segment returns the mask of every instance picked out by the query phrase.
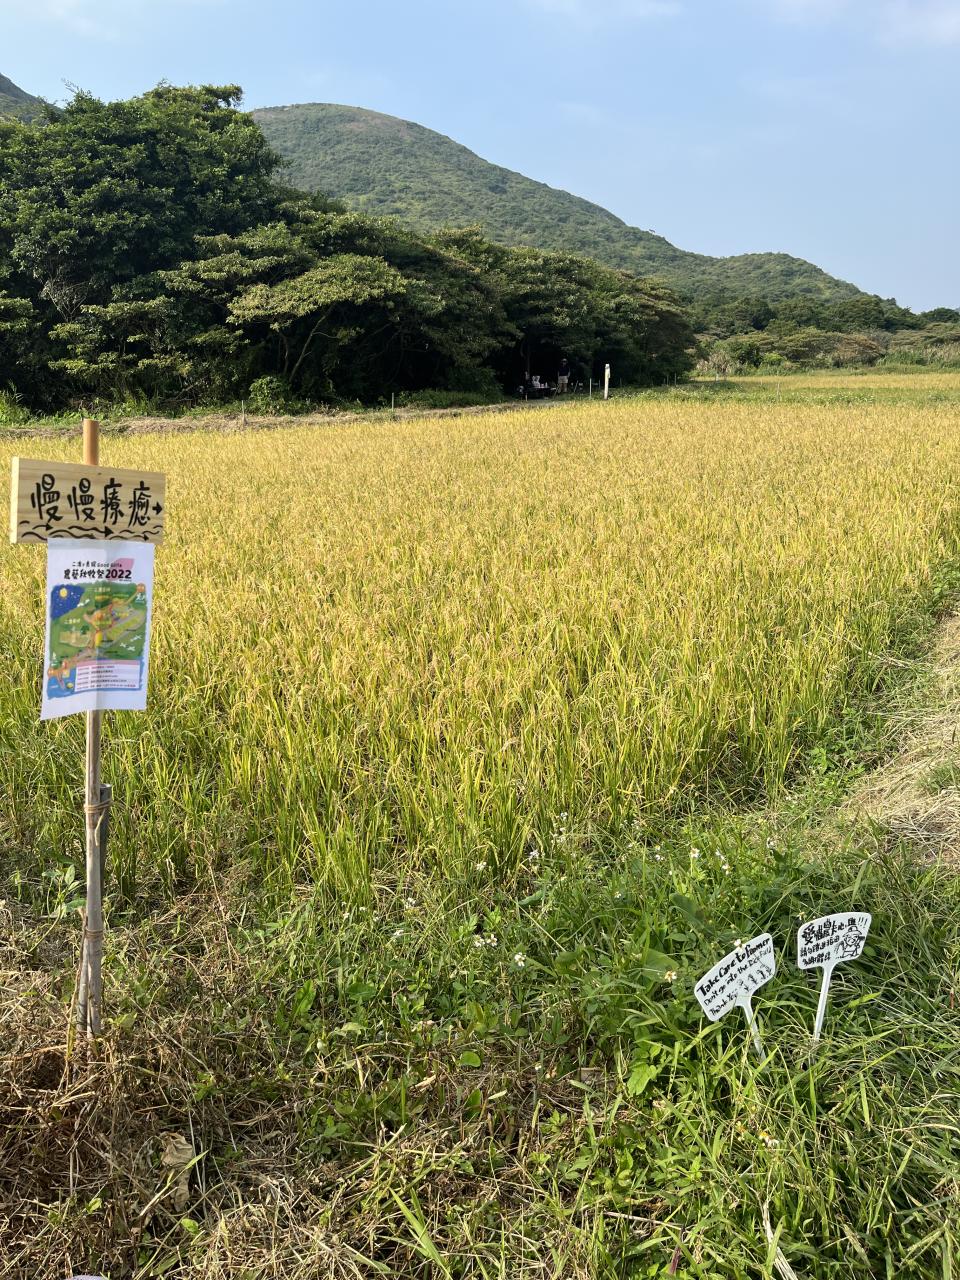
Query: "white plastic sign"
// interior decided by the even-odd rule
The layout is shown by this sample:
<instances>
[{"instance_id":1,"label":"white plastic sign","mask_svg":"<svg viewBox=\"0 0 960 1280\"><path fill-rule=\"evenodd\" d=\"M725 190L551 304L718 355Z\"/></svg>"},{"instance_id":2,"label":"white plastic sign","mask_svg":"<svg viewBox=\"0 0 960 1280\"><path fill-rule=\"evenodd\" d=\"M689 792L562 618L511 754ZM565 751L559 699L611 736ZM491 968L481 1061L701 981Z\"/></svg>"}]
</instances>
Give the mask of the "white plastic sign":
<instances>
[{"instance_id":1,"label":"white plastic sign","mask_svg":"<svg viewBox=\"0 0 960 1280\"><path fill-rule=\"evenodd\" d=\"M819 1040L825 1016L832 973L837 963L858 958L864 949L872 918L870 914L846 912L824 916L803 924L797 933L798 966L804 970L823 966L823 975L813 1034L814 1044Z\"/></svg>"},{"instance_id":2,"label":"white plastic sign","mask_svg":"<svg viewBox=\"0 0 960 1280\"><path fill-rule=\"evenodd\" d=\"M763 934L743 944L726 956L701 978L694 988L695 994L705 1014L713 1021L718 1021L737 1005L743 1009L758 1054L763 1055L763 1047L753 1014L751 1000L752 994L775 975L775 960L772 935Z\"/></svg>"}]
</instances>

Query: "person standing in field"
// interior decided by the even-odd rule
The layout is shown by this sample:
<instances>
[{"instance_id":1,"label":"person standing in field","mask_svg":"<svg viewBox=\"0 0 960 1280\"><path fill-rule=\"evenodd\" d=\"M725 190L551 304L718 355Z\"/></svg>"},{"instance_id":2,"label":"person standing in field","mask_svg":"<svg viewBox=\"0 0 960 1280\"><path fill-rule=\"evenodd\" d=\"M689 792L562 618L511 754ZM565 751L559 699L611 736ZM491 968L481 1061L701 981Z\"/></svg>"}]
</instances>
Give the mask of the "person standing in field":
<instances>
[{"instance_id":1,"label":"person standing in field","mask_svg":"<svg viewBox=\"0 0 960 1280\"><path fill-rule=\"evenodd\" d=\"M560 361L558 370L557 383L557 393L562 394L567 392L570 373L569 363L565 356Z\"/></svg>"}]
</instances>

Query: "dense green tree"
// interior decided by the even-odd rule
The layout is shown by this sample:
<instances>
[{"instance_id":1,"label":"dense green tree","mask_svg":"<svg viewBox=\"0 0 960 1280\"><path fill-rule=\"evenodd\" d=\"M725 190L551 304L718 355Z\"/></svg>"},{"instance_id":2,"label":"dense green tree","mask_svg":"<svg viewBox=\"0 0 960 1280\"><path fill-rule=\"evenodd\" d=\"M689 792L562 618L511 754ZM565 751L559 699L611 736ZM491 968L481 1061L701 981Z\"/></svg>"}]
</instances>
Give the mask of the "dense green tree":
<instances>
[{"instance_id":1,"label":"dense green tree","mask_svg":"<svg viewBox=\"0 0 960 1280\"><path fill-rule=\"evenodd\" d=\"M13 267L31 278L64 319L71 319L84 304L104 302L115 285L172 265L192 253L196 235L239 231L273 211L277 195L272 176L279 162L253 121L235 109L241 93L235 86L176 89L164 86L131 101L106 103L80 92L64 111L44 127L6 125L0 138L0 211Z\"/></svg>"},{"instance_id":2,"label":"dense green tree","mask_svg":"<svg viewBox=\"0 0 960 1280\"><path fill-rule=\"evenodd\" d=\"M345 212L337 203L284 189L273 178L277 162L252 119L238 111L239 91L232 87L160 88L128 102L104 103L84 93L39 125L0 124L0 354L33 404L139 399L175 405L239 398L264 379L287 401L377 396L425 387L489 390L494 376L509 386L534 359L551 375L563 353L583 376L607 359L625 380L661 380L689 368L694 339L685 315L666 288L572 255L492 246L474 230L426 237L392 220Z\"/></svg>"},{"instance_id":3,"label":"dense green tree","mask_svg":"<svg viewBox=\"0 0 960 1280\"><path fill-rule=\"evenodd\" d=\"M529 372L552 377L562 356L568 359L576 377L598 376L607 360L616 365L617 376L629 381L664 381L691 368L695 341L689 320L672 293L664 286L574 255L494 245L484 240L476 227L438 233L434 240L476 265L498 288L509 324L508 338L493 355L494 366L505 385L517 386Z\"/></svg>"}]
</instances>

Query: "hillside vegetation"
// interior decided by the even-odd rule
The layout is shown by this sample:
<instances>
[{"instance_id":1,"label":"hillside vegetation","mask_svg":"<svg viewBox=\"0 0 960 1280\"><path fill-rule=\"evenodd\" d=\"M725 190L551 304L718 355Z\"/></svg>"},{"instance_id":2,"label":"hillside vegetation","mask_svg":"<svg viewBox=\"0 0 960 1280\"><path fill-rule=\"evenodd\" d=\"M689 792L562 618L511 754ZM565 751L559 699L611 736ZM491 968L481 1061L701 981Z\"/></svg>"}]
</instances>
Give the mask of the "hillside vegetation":
<instances>
[{"instance_id":1,"label":"hillside vegetation","mask_svg":"<svg viewBox=\"0 0 960 1280\"><path fill-rule=\"evenodd\" d=\"M659 275L689 294L761 295L771 301L800 295L835 301L859 294L855 286L834 278L811 263L784 253L756 253L720 259L680 250L660 235L629 226L602 207L484 160L453 140L415 123L359 108L331 104L305 104L263 109L252 112L271 145L285 158L284 176L296 186L325 193L367 213L398 216L423 230L480 224L485 235L499 243L528 245L580 254L641 275Z\"/></svg>"},{"instance_id":2,"label":"hillside vegetation","mask_svg":"<svg viewBox=\"0 0 960 1280\"><path fill-rule=\"evenodd\" d=\"M44 105L41 99L34 97L23 90L7 77L0 73L0 117L9 116L24 120L31 120L36 118L41 114Z\"/></svg>"}]
</instances>

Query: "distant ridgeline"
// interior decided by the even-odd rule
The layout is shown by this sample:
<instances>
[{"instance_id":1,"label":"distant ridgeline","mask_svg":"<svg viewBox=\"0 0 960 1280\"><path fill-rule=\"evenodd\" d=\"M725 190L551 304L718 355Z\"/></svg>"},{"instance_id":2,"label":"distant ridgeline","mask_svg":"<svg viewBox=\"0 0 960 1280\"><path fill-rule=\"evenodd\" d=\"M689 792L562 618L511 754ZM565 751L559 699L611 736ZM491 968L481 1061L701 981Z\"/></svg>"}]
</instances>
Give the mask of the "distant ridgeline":
<instances>
[{"instance_id":1,"label":"distant ridgeline","mask_svg":"<svg viewBox=\"0 0 960 1280\"><path fill-rule=\"evenodd\" d=\"M644 275L660 275L685 293L701 296L718 292L732 296L759 295L771 301L802 295L830 301L859 295L857 287L835 278L809 262L783 253L760 253L720 258L682 251L658 234L629 226L601 206L488 162L449 138L417 124L364 109L330 104L305 104L253 111L269 142L285 159L283 174L295 186L324 193L367 213L398 216L421 229L479 224L486 236L500 243L528 245L586 255L611 266Z\"/></svg>"},{"instance_id":2,"label":"distant ridgeline","mask_svg":"<svg viewBox=\"0 0 960 1280\"><path fill-rule=\"evenodd\" d=\"M27 93L21 89L11 80L0 73L0 117L6 116L26 120L36 119L41 113L44 105L42 100Z\"/></svg>"},{"instance_id":3,"label":"distant ridgeline","mask_svg":"<svg viewBox=\"0 0 960 1280\"><path fill-rule=\"evenodd\" d=\"M132 100L107 103L80 91L55 115L5 77L0 80L0 426L58 408L144 411L245 401L253 412L288 412L326 403L470 403L514 392L535 375L552 384L566 358L573 386L599 376L608 361L619 383L662 384L675 381L704 357L714 370L765 364L876 362L897 332L924 328L897 351L925 361L930 337L940 361L960 350L960 316L948 309L918 317L784 254L715 259L684 253L656 235L630 228L596 206L490 165L430 131L366 112L320 107L242 113L238 86L160 87ZM283 171L275 146L302 160ZM290 184L293 179L329 193L311 194Z\"/></svg>"},{"instance_id":4,"label":"distant ridgeline","mask_svg":"<svg viewBox=\"0 0 960 1280\"><path fill-rule=\"evenodd\" d=\"M629 226L601 206L488 162L447 137L409 121L358 108L329 104L305 104L256 110L252 114L285 162L281 175L301 189L321 192L365 213L395 216L426 232L439 227L478 226L486 237L505 245L526 245L583 255L613 267L666 281L685 300L694 328L708 341L765 332L763 340L736 344L718 360L742 368L771 359L785 365L876 363L891 347L884 334L925 328L930 322L952 325L958 316L949 307L918 317L892 300L869 295L804 260L782 253L758 253L719 258L683 251L658 234ZM938 330L923 350L938 360L951 348L951 331ZM842 335L872 335L867 341L851 342ZM916 351L916 338L899 344ZM834 335L831 339L811 336L811 332Z\"/></svg>"}]
</instances>

